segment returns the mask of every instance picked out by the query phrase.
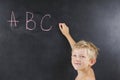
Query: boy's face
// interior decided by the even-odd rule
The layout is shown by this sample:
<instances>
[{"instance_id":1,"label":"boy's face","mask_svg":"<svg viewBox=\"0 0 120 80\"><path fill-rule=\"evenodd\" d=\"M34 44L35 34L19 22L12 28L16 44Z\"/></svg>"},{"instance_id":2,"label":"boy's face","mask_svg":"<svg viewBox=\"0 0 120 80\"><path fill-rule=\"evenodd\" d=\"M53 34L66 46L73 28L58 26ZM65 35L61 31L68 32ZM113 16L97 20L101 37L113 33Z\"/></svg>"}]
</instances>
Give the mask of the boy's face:
<instances>
[{"instance_id":1,"label":"boy's face","mask_svg":"<svg viewBox=\"0 0 120 80\"><path fill-rule=\"evenodd\" d=\"M82 48L80 49L73 49L71 57L72 58L71 61L73 66L75 70L83 70L89 68L87 67L91 67L91 63L92 65L91 60L87 53L87 49L86 48Z\"/></svg>"}]
</instances>

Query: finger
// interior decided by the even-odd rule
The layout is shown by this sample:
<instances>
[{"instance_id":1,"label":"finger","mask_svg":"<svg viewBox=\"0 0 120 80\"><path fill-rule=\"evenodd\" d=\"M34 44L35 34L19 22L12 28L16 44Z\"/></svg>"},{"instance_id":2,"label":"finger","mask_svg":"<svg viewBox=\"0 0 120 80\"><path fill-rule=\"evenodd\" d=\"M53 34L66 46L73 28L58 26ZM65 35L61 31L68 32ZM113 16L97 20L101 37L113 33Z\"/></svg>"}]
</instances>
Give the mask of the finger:
<instances>
[{"instance_id":1,"label":"finger","mask_svg":"<svg viewBox=\"0 0 120 80\"><path fill-rule=\"evenodd\" d=\"M60 29L63 29L63 23L60 23L59 26Z\"/></svg>"},{"instance_id":2,"label":"finger","mask_svg":"<svg viewBox=\"0 0 120 80\"><path fill-rule=\"evenodd\" d=\"M63 29L62 30L62 26L63 25L59 24L59 28L61 32Z\"/></svg>"}]
</instances>

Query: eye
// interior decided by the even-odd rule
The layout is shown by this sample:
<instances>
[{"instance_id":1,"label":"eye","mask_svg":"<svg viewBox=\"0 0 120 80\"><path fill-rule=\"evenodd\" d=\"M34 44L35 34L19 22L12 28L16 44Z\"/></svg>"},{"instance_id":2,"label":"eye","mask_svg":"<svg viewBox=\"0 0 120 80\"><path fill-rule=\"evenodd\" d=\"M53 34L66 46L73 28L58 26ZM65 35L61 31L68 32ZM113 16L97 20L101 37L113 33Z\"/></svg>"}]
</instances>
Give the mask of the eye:
<instances>
[{"instance_id":1,"label":"eye","mask_svg":"<svg viewBox=\"0 0 120 80\"><path fill-rule=\"evenodd\" d=\"M76 57L75 53L73 56L72 54L72 57Z\"/></svg>"},{"instance_id":2,"label":"eye","mask_svg":"<svg viewBox=\"0 0 120 80\"><path fill-rule=\"evenodd\" d=\"M83 58L87 58L85 56L81 56Z\"/></svg>"}]
</instances>

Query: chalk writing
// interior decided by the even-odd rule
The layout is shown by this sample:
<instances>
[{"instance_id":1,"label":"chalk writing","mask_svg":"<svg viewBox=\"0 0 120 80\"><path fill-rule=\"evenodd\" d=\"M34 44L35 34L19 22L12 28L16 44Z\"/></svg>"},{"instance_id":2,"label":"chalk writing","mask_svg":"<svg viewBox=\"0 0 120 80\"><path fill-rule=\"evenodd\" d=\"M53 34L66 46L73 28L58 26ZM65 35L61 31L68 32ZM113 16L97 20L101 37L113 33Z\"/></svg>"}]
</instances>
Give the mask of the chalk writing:
<instances>
[{"instance_id":1,"label":"chalk writing","mask_svg":"<svg viewBox=\"0 0 120 80\"><path fill-rule=\"evenodd\" d=\"M42 17L40 24L42 30L45 31L49 31L53 28L52 27L51 25L50 28L47 29L43 28L42 24L44 19L44 18L48 16L50 19L51 17L51 15L50 14L46 14L46 15Z\"/></svg>"},{"instance_id":2,"label":"chalk writing","mask_svg":"<svg viewBox=\"0 0 120 80\"><path fill-rule=\"evenodd\" d=\"M32 30L36 29L36 24L37 24L35 20L33 20L34 16L35 15L31 12L26 12L26 21L25 19L26 25L25 23L26 30ZM43 20L44 22L46 17L48 19L49 18L50 20L51 16L50 14L45 14L41 19L40 24L39 22L41 30L44 31L50 31L52 28L52 26L48 27L50 28L45 28L45 26L43 26ZM11 27L13 27L13 23L16 28L17 26L17 22L18 22L20 21L16 20L14 12L12 10L11 15L11 19L7 21L9 22ZM32 23L34 25L29 25L29 23Z\"/></svg>"},{"instance_id":3,"label":"chalk writing","mask_svg":"<svg viewBox=\"0 0 120 80\"><path fill-rule=\"evenodd\" d=\"M20 22L16 20L15 17L14 12L12 10L11 16L11 20L8 20L9 23L10 21L10 25L12 28L14 22L14 24L15 28L17 26L17 22Z\"/></svg>"},{"instance_id":4,"label":"chalk writing","mask_svg":"<svg viewBox=\"0 0 120 80\"><path fill-rule=\"evenodd\" d=\"M26 12L26 29L29 30L34 30L36 27L36 23L33 19L32 21L33 17L33 13L29 12ZM34 25L33 28L29 28L28 25L29 22L33 22ZM28 19L29 14L30 15L32 15L30 19Z\"/></svg>"}]
</instances>

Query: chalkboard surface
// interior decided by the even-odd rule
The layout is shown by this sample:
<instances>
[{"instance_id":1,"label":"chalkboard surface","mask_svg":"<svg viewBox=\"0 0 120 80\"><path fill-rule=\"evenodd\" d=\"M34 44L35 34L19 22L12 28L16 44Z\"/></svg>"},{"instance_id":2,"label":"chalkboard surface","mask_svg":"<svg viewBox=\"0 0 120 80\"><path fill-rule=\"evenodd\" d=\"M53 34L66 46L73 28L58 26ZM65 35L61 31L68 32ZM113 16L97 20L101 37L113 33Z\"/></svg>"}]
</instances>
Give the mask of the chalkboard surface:
<instances>
[{"instance_id":1,"label":"chalkboard surface","mask_svg":"<svg viewBox=\"0 0 120 80\"><path fill-rule=\"evenodd\" d=\"M120 80L120 61L120 39L119 35L120 29L120 0L98 0L100 1L92 0L37 0L18 0L20 1L12 0L0 0L0 80L74 80L76 73L71 64L71 49L69 44L65 38L60 32L58 27L58 23L65 22L69 26L71 34L76 41L79 41L80 39L84 39L92 42L100 48L100 54L98 57L96 65L93 67L95 71L96 76L96 80Z\"/></svg>"}]
</instances>

